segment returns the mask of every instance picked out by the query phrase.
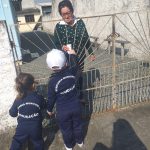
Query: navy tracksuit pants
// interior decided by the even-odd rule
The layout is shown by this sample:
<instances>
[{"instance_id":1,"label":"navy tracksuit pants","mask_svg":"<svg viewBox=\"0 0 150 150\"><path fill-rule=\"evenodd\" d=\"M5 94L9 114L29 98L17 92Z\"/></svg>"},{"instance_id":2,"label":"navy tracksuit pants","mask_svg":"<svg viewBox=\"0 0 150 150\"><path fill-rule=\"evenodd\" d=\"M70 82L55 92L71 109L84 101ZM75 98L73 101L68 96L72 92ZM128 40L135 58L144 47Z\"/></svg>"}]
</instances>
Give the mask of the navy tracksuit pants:
<instances>
[{"instance_id":1,"label":"navy tracksuit pants","mask_svg":"<svg viewBox=\"0 0 150 150\"><path fill-rule=\"evenodd\" d=\"M79 144L83 142L83 133L81 117L81 111L80 106L78 107L74 106L73 108L67 106L67 111L66 109L64 110L58 111L57 115L56 116L57 121L60 129L62 133L64 142L65 144L68 148L72 148L74 147L76 143L80 143Z\"/></svg>"},{"instance_id":2,"label":"navy tracksuit pants","mask_svg":"<svg viewBox=\"0 0 150 150\"><path fill-rule=\"evenodd\" d=\"M44 142L42 136L42 126L40 125L34 124L33 122L29 123L29 122L27 123L19 124L16 129L16 132L13 138L12 143L10 149L11 150L21 150L23 144L29 139L32 141L34 148L34 150L43 150L44 148Z\"/></svg>"}]
</instances>

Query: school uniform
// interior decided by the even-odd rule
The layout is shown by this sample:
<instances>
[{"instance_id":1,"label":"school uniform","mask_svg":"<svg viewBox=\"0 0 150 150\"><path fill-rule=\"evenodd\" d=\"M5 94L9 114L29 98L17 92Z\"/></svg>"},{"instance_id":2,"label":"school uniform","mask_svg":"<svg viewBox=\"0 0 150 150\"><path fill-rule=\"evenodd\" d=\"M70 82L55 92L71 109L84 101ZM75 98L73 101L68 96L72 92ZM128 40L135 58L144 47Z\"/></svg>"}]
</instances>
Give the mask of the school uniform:
<instances>
[{"instance_id":1,"label":"school uniform","mask_svg":"<svg viewBox=\"0 0 150 150\"><path fill-rule=\"evenodd\" d=\"M48 86L48 106L47 108L49 112L52 112L55 102L56 104L56 118L59 126L62 133L65 145L69 148L73 148L76 143L81 143L83 140L82 128L81 115L81 105L78 96L78 92L76 86L76 78L77 66L75 67L68 67L58 72L55 72L51 77ZM71 58L75 57L74 55L70 55Z\"/></svg>"},{"instance_id":2,"label":"school uniform","mask_svg":"<svg viewBox=\"0 0 150 150\"><path fill-rule=\"evenodd\" d=\"M16 128L16 132L13 138L10 150L21 150L21 148L22 144L26 142L29 138L33 143L34 147L35 150L43 150L44 148L44 144L42 136L42 118L41 109L44 108L44 100L42 96L40 96L35 92L29 92L26 97L22 99L16 100L14 102L12 106L9 111L10 116L15 117L17 117L17 120L18 124Z\"/></svg>"}]
</instances>

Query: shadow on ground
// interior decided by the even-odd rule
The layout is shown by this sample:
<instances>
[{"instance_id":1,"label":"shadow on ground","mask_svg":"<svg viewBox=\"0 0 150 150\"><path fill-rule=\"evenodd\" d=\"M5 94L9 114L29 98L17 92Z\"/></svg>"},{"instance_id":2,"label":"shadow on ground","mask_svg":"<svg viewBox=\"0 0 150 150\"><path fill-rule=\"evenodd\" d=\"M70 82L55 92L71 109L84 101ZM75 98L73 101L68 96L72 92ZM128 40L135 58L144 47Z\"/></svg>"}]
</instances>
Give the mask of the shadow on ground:
<instances>
[{"instance_id":1,"label":"shadow on ground","mask_svg":"<svg viewBox=\"0 0 150 150\"><path fill-rule=\"evenodd\" d=\"M96 144L93 150L148 150L136 134L134 130L130 124L129 122L124 119L118 119L113 125L113 133L112 146L113 147L109 148L103 144L101 143L96 143Z\"/></svg>"}]
</instances>

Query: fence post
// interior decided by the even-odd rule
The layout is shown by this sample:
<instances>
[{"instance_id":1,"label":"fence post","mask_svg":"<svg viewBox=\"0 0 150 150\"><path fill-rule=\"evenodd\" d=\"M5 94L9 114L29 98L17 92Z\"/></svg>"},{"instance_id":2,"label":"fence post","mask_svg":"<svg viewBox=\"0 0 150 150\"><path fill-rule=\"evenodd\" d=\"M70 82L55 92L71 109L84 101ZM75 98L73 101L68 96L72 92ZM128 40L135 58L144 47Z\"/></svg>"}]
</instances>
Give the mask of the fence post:
<instances>
[{"instance_id":1,"label":"fence post","mask_svg":"<svg viewBox=\"0 0 150 150\"><path fill-rule=\"evenodd\" d=\"M10 26L10 31L12 39L11 42L11 46L14 59L15 62L15 67L17 75L21 72L20 64L18 62L19 61L17 52L15 43L14 42L14 38L11 27L13 26ZM15 59L16 56L17 61ZM17 62L17 65L16 63ZM18 69L19 69L19 70L18 71Z\"/></svg>"},{"instance_id":2,"label":"fence post","mask_svg":"<svg viewBox=\"0 0 150 150\"><path fill-rule=\"evenodd\" d=\"M116 58L115 43L116 38L115 25L115 15L113 15L112 18L112 37L111 35L112 41L112 106L114 110L116 107Z\"/></svg>"},{"instance_id":3,"label":"fence post","mask_svg":"<svg viewBox=\"0 0 150 150\"><path fill-rule=\"evenodd\" d=\"M123 61L124 60L125 48L125 44L123 43L121 43L121 60Z\"/></svg>"}]
</instances>

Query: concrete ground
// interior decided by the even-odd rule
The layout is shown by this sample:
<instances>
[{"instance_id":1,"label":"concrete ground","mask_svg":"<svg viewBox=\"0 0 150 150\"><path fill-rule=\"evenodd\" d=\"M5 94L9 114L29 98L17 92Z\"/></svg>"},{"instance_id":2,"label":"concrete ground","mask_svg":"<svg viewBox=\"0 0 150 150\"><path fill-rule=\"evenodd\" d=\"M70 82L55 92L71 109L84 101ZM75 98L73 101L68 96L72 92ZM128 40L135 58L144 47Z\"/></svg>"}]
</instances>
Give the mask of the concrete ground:
<instances>
[{"instance_id":1,"label":"concrete ground","mask_svg":"<svg viewBox=\"0 0 150 150\"><path fill-rule=\"evenodd\" d=\"M118 111L114 112L110 112L97 115L91 117L89 121L84 121L85 140L86 150L150 150L150 103L145 103L140 105L139 105ZM43 134L45 142L45 150L65 150L63 143L62 137L60 131L56 128L45 128ZM13 134L13 129L9 129L6 134L0 134L0 150L8 150ZM77 145L76 145L74 149L75 150L80 150ZM31 147L30 150L32 149Z\"/></svg>"},{"instance_id":2,"label":"concrete ground","mask_svg":"<svg viewBox=\"0 0 150 150\"><path fill-rule=\"evenodd\" d=\"M86 150L150 150L150 103L145 103L147 104L143 104L140 106L136 106L116 112L113 112L105 113L95 117L92 117L88 123L88 120L85 124L85 140ZM58 131L55 135L55 137L51 145L49 146L48 150L65 150L61 136L60 132ZM76 145L74 149L75 150L81 150Z\"/></svg>"}]
</instances>

